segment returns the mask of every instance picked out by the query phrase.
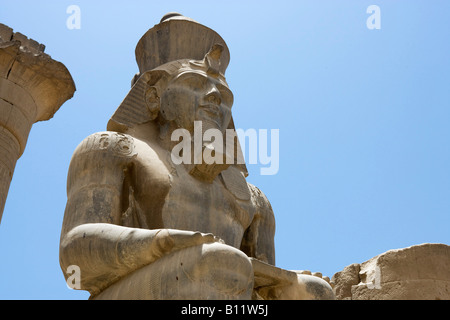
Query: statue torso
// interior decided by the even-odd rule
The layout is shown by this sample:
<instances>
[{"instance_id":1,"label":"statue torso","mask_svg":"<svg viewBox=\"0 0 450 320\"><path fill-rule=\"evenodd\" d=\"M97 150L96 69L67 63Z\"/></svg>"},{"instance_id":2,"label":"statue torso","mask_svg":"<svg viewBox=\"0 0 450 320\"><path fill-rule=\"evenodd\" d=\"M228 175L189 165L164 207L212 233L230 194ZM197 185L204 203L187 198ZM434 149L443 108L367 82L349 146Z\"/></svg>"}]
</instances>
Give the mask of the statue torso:
<instances>
[{"instance_id":1,"label":"statue torso","mask_svg":"<svg viewBox=\"0 0 450 320\"><path fill-rule=\"evenodd\" d=\"M224 175L220 174L212 183L203 182L190 175L188 169L185 165L175 166L171 161L170 152L139 140L134 139L137 155L133 162L129 182L130 188L125 188L131 196L129 202L135 217L134 227L149 228L153 229L164 228L197 231L214 234L230 245L239 248L245 231L250 224L255 214L247 184L236 168L230 167ZM248 197L245 192L247 187Z\"/></svg>"}]
</instances>

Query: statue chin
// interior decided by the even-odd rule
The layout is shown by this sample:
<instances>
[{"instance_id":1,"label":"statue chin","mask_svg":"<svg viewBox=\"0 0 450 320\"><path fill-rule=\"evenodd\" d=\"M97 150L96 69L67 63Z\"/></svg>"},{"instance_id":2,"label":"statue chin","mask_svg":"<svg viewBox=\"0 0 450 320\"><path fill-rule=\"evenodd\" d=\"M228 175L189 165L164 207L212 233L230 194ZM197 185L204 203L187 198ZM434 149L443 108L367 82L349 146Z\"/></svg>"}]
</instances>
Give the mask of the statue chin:
<instances>
[{"instance_id":1,"label":"statue chin","mask_svg":"<svg viewBox=\"0 0 450 320\"><path fill-rule=\"evenodd\" d=\"M217 176L223 171L227 169L230 165L231 164L211 164L201 163L203 164L199 164L193 165L193 167L189 173L194 177L200 180L210 183L212 183Z\"/></svg>"},{"instance_id":2,"label":"statue chin","mask_svg":"<svg viewBox=\"0 0 450 320\"><path fill-rule=\"evenodd\" d=\"M202 164L193 164L189 171L192 176L200 180L210 183L212 183L217 176L223 171L229 168L232 162L230 157L225 153L221 150L220 151L216 150L212 144L207 144L202 147ZM205 151L206 149L208 154L214 154L214 159L210 159L210 161L205 161ZM220 159L222 161L215 161Z\"/></svg>"}]
</instances>

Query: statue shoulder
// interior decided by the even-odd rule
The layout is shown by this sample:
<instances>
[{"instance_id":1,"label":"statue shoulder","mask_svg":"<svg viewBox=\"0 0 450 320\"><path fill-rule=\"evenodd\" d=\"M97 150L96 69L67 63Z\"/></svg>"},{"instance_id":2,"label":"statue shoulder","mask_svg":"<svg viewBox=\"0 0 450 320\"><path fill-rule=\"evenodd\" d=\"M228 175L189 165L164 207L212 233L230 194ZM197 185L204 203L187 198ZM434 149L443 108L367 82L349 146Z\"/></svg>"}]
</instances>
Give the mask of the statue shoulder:
<instances>
[{"instance_id":1,"label":"statue shoulder","mask_svg":"<svg viewBox=\"0 0 450 320\"><path fill-rule=\"evenodd\" d=\"M77 147L74 152L73 158L82 157L89 157L95 155L102 154L103 158L108 156L116 158L132 158L137 155L134 138L131 136L126 134L110 131L106 131L102 132L98 132L91 135L84 139Z\"/></svg>"},{"instance_id":2,"label":"statue shoulder","mask_svg":"<svg viewBox=\"0 0 450 320\"><path fill-rule=\"evenodd\" d=\"M83 140L76 148L73 154L70 162L67 183L68 190L77 190L84 186L102 181L110 183L116 179L122 180L123 170L133 163L137 155L134 138L128 135L110 131L105 131L92 134Z\"/></svg>"}]
</instances>

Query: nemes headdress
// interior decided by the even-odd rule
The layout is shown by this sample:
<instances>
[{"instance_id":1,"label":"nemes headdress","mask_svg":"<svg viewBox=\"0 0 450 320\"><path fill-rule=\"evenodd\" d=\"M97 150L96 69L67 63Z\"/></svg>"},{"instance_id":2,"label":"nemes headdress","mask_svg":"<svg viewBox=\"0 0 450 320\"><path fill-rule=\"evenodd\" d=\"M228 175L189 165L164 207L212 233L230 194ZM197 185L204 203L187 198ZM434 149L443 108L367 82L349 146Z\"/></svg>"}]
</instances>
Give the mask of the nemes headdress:
<instances>
[{"instance_id":1,"label":"nemes headdress","mask_svg":"<svg viewBox=\"0 0 450 320\"><path fill-rule=\"evenodd\" d=\"M139 69L132 82L132 87L109 121L107 127L109 131L125 132L130 128L153 120L154 116L146 105L146 93L148 88L156 83L165 75L172 75L185 68L199 68L217 77L223 78L230 59L229 49L220 35L213 30L193 20L178 13L168 13L161 19L160 23L147 31L140 39L135 50L136 59ZM232 117L228 129L235 129ZM249 175L244 165L241 169L245 175Z\"/></svg>"}]
</instances>

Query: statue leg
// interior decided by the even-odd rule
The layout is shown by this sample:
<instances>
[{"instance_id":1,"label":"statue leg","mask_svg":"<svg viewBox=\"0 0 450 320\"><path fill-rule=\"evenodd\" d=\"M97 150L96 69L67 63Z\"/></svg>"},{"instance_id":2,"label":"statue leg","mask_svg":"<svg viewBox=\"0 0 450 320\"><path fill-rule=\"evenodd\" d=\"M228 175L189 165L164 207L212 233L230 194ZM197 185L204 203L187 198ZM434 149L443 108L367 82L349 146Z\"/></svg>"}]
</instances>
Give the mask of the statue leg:
<instances>
[{"instance_id":1,"label":"statue leg","mask_svg":"<svg viewBox=\"0 0 450 320\"><path fill-rule=\"evenodd\" d=\"M133 300L180 300L187 299L191 300L200 299L251 299L253 284L253 271L251 262L245 254L233 247L218 243L212 243L187 248L172 253L162 257L156 261L135 271L112 285L91 299L100 300L118 300L122 299Z\"/></svg>"},{"instance_id":2,"label":"statue leg","mask_svg":"<svg viewBox=\"0 0 450 320\"><path fill-rule=\"evenodd\" d=\"M252 262L255 276L255 284L254 299L273 300L334 300L335 296L332 288L330 284L320 276L307 274L303 271L295 271L282 269L271 265L254 258L250 258Z\"/></svg>"}]
</instances>

